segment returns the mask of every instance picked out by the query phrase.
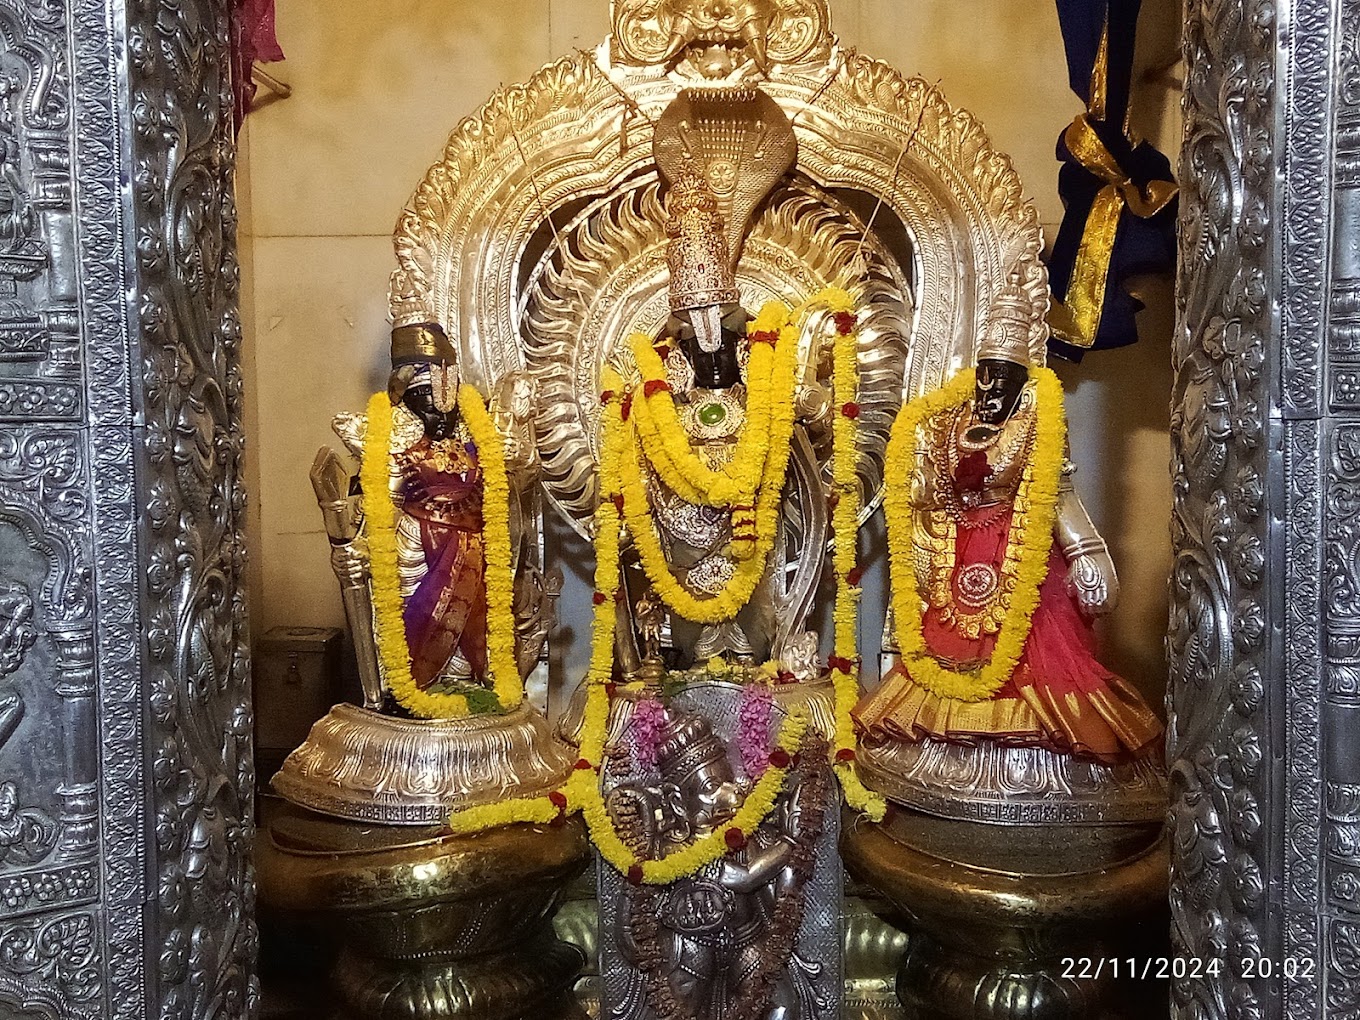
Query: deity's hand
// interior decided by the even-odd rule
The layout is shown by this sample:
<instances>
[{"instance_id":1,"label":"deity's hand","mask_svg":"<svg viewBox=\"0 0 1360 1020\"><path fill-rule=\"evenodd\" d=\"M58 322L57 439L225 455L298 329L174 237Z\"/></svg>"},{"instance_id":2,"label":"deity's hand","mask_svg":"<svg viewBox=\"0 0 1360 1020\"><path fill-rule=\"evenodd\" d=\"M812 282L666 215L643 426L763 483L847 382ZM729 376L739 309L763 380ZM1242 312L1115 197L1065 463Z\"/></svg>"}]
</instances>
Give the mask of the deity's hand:
<instances>
[{"instance_id":1,"label":"deity's hand","mask_svg":"<svg viewBox=\"0 0 1360 1020\"><path fill-rule=\"evenodd\" d=\"M333 545L331 551L331 563L333 570L342 583L356 585L366 582L369 576L369 551L366 539L362 536L358 536L348 543Z\"/></svg>"},{"instance_id":2,"label":"deity's hand","mask_svg":"<svg viewBox=\"0 0 1360 1020\"><path fill-rule=\"evenodd\" d=\"M504 377L497 386L491 400L493 412L501 416L507 416L516 423L529 422L534 415L537 403L537 383L525 372L515 371Z\"/></svg>"},{"instance_id":3,"label":"deity's hand","mask_svg":"<svg viewBox=\"0 0 1360 1020\"><path fill-rule=\"evenodd\" d=\"M538 406L537 386L533 378L523 372L512 372L501 380L492 395L491 410L505 439L505 454L507 467L516 474L526 472L534 466L536 453L533 431L533 422Z\"/></svg>"},{"instance_id":4,"label":"deity's hand","mask_svg":"<svg viewBox=\"0 0 1360 1020\"><path fill-rule=\"evenodd\" d=\"M1071 560L1066 579L1066 589L1077 601L1082 610L1090 616L1101 616L1112 612L1118 597L1118 581L1112 558L1106 550L1098 550L1077 555Z\"/></svg>"}]
</instances>

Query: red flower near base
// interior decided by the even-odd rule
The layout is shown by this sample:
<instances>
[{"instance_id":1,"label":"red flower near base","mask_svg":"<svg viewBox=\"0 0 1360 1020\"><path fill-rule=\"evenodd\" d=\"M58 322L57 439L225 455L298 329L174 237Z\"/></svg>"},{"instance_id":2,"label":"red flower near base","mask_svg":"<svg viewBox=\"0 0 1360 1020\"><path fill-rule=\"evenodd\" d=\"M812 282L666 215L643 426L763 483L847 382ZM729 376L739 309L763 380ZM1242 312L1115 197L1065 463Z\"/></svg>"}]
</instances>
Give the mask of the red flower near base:
<instances>
[{"instance_id":1,"label":"red flower near base","mask_svg":"<svg viewBox=\"0 0 1360 1020\"><path fill-rule=\"evenodd\" d=\"M841 409L843 416L850 419L857 419L860 415L861 409L858 403L851 401L844 404Z\"/></svg>"},{"instance_id":2,"label":"red flower near base","mask_svg":"<svg viewBox=\"0 0 1360 1020\"><path fill-rule=\"evenodd\" d=\"M849 335L854 332L857 326L857 317L854 313L848 312L838 312L834 314L834 319L837 331L842 335Z\"/></svg>"},{"instance_id":3,"label":"red flower near base","mask_svg":"<svg viewBox=\"0 0 1360 1020\"><path fill-rule=\"evenodd\" d=\"M856 753L854 749L848 748L844 748L836 751L835 759L837 763L846 763L853 762L856 758Z\"/></svg>"},{"instance_id":4,"label":"red flower near base","mask_svg":"<svg viewBox=\"0 0 1360 1020\"><path fill-rule=\"evenodd\" d=\"M612 400L615 395L615 391L611 390L604 390L600 396L600 401L602 405L607 404Z\"/></svg>"},{"instance_id":5,"label":"red flower near base","mask_svg":"<svg viewBox=\"0 0 1360 1020\"><path fill-rule=\"evenodd\" d=\"M607 601L607 597L603 592L595 591L592 596L593 604L596 605L602 605Z\"/></svg>"},{"instance_id":6,"label":"red flower near base","mask_svg":"<svg viewBox=\"0 0 1360 1020\"><path fill-rule=\"evenodd\" d=\"M620 414L621 412L621 420L628 421L631 411L631 407L633 394L629 391L624 397L621 403Z\"/></svg>"},{"instance_id":7,"label":"red flower near base","mask_svg":"<svg viewBox=\"0 0 1360 1020\"><path fill-rule=\"evenodd\" d=\"M781 748L777 748L769 755L769 762L771 766L777 769L784 769L788 768L792 760L788 752Z\"/></svg>"},{"instance_id":8,"label":"red flower near base","mask_svg":"<svg viewBox=\"0 0 1360 1020\"><path fill-rule=\"evenodd\" d=\"M594 766L587 760L583 758L577 760L574 766L575 769L583 771L588 770L593 770Z\"/></svg>"},{"instance_id":9,"label":"red flower near base","mask_svg":"<svg viewBox=\"0 0 1360 1020\"><path fill-rule=\"evenodd\" d=\"M828 668L848 674L853 672L855 667L855 663L852 659L833 655L828 658Z\"/></svg>"},{"instance_id":10,"label":"red flower near base","mask_svg":"<svg viewBox=\"0 0 1360 1020\"><path fill-rule=\"evenodd\" d=\"M621 494L617 494L612 497L612 500L618 513L622 515L624 512L624 496Z\"/></svg>"},{"instance_id":11,"label":"red flower near base","mask_svg":"<svg viewBox=\"0 0 1360 1020\"><path fill-rule=\"evenodd\" d=\"M765 343L774 346L778 343L779 333L775 331L762 330L751 333L749 337L750 344Z\"/></svg>"},{"instance_id":12,"label":"red flower near base","mask_svg":"<svg viewBox=\"0 0 1360 1020\"><path fill-rule=\"evenodd\" d=\"M642 884L643 878L643 868L639 865L635 864L629 867L626 877L629 883L636 886Z\"/></svg>"},{"instance_id":13,"label":"red flower near base","mask_svg":"<svg viewBox=\"0 0 1360 1020\"><path fill-rule=\"evenodd\" d=\"M552 791L548 796L549 801L560 811L565 810L568 802L566 796L560 791Z\"/></svg>"},{"instance_id":14,"label":"red flower near base","mask_svg":"<svg viewBox=\"0 0 1360 1020\"><path fill-rule=\"evenodd\" d=\"M660 392L671 392L671 387L667 381L654 379L645 381L643 390L645 398L649 398Z\"/></svg>"},{"instance_id":15,"label":"red flower near base","mask_svg":"<svg viewBox=\"0 0 1360 1020\"><path fill-rule=\"evenodd\" d=\"M731 851L738 851L746 847L747 839L745 835L738 827L732 827L725 830L724 837L726 844Z\"/></svg>"},{"instance_id":16,"label":"red flower near base","mask_svg":"<svg viewBox=\"0 0 1360 1020\"><path fill-rule=\"evenodd\" d=\"M862 569L857 567L851 570L847 575L847 583L853 587L858 587L863 577L863 573Z\"/></svg>"}]
</instances>

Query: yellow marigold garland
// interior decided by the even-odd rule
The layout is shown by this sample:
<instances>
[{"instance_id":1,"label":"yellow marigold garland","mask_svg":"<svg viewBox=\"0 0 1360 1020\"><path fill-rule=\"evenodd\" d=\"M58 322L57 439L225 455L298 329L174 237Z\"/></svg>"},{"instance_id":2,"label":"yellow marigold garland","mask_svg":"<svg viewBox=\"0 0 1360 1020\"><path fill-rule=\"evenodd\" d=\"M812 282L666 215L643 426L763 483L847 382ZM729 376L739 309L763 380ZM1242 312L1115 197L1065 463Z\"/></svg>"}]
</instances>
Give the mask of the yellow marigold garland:
<instances>
[{"instance_id":1,"label":"yellow marigold garland","mask_svg":"<svg viewBox=\"0 0 1360 1020\"><path fill-rule=\"evenodd\" d=\"M756 501L756 539L752 554L739 560L731 577L721 592L710 596L694 595L676 580L663 550L653 522L634 432L624 432L628 439L622 473L625 521L648 579L664 603L680 616L698 623L714 623L732 619L748 602L765 571L766 560L773 545L781 490L769 477L786 466L789 446L785 443L782 455L767 459L767 483L762 486Z\"/></svg>"},{"instance_id":2,"label":"yellow marigold garland","mask_svg":"<svg viewBox=\"0 0 1360 1020\"><path fill-rule=\"evenodd\" d=\"M591 661L586 680L587 696L577 766L561 788L541 797L517 798L454 812L449 816L449 826L455 834L469 834L504 825L518 823L544 824L583 810L600 801L598 774L606 738L609 710L608 686L613 671L616 604L620 581L619 570L620 519L615 498L618 494L618 467L624 435L619 427L622 384L616 374L607 369L604 376L606 395L602 425L603 444L600 473L599 499L594 518L597 563L595 573L596 595L592 626Z\"/></svg>"},{"instance_id":3,"label":"yellow marigold garland","mask_svg":"<svg viewBox=\"0 0 1360 1020\"><path fill-rule=\"evenodd\" d=\"M580 759L564 787L544 797L516 799L452 814L449 826L458 834L519 822L547 824L580 811L596 846L608 862L633 882L664 885L691 874L727 853L731 829L748 840L771 812L789 771L771 764L729 825L656 861L641 861L619 836L605 808L598 777L607 736L619 578L620 498L626 508L635 497L628 466L638 467L634 434L624 427L621 411L622 381L607 370L599 501L595 516L596 603L592 629L592 651L580 748ZM846 414L846 401L833 429L837 453L832 473L842 500L833 514L838 592L835 615L837 664L854 661L859 590L852 582L859 509L855 413ZM862 785L852 766L855 739L849 713L859 694L853 669L834 669L837 727L832 760L849 804L877 821L883 817L885 802ZM769 304L752 328L774 326L785 340L790 323L814 304L823 303L833 312L849 313L853 304L846 293L829 289L792 312ZM856 338L852 330L841 333L836 344L836 391L838 396L858 393ZM780 729L776 743L790 758L797 751L808 723L802 712L789 716ZM770 449L783 452L791 447L792 414L786 427L772 430ZM786 455L777 486L761 485L775 493L766 512L777 514ZM781 458L766 457L765 481L772 481L771 462ZM792 394L792 375L778 392ZM663 578L673 579L662 555ZM763 567L766 553L752 558ZM776 520L770 517L767 531L772 534ZM640 506L647 506L643 488Z\"/></svg>"},{"instance_id":4,"label":"yellow marigold garland","mask_svg":"<svg viewBox=\"0 0 1360 1020\"><path fill-rule=\"evenodd\" d=\"M877 822L885 816L886 804L882 797L865 788L854 769L856 738L851 710L860 695L856 673L858 612L861 594L857 561L857 542L861 496L858 474L858 396L859 382L856 325L849 296L840 291L827 296L828 308L837 315L837 332L833 354L833 435L832 476L835 498L832 514L833 542L833 566L838 590L833 614L834 654L831 661L836 729L831 749L832 761L848 805Z\"/></svg>"},{"instance_id":5,"label":"yellow marigold garland","mask_svg":"<svg viewBox=\"0 0 1360 1020\"><path fill-rule=\"evenodd\" d=\"M369 548L375 641L386 684L400 704L417 716L428 718L458 718L469 714L468 700L464 695L426 692L417 688L412 676L397 562L396 511L389 488L389 453L393 405L385 392L378 392L370 399L367 409L367 424L360 473L366 536Z\"/></svg>"},{"instance_id":6,"label":"yellow marigold garland","mask_svg":"<svg viewBox=\"0 0 1360 1020\"><path fill-rule=\"evenodd\" d=\"M910 504L910 483L915 464L918 428L933 416L964 404L975 391L975 369L964 369L940 389L918 398L903 408L895 422L886 455L886 513L898 644L911 679L939 697L965 701L987 700L1006 683L1023 653L1051 550L1066 428L1061 382L1049 368L1030 367L1036 387L1037 418L1035 443L1030 466L1022 483L1029 506L1028 521L1020 514L1013 519L1008 542L1020 544L1015 587L990 660L976 672L958 672L942 666L927 650L922 632L922 603L919 595L912 548L913 510Z\"/></svg>"},{"instance_id":7,"label":"yellow marigold garland","mask_svg":"<svg viewBox=\"0 0 1360 1020\"><path fill-rule=\"evenodd\" d=\"M621 461L624 517L648 579L663 601L676 613L693 622L714 623L733 618L746 605L764 573L766 560L774 541L795 422L794 393L796 369L797 330L790 324L788 308L771 302L749 328L754 332L757 326L779 334L768 379L748 393L748 399L768 408L764 459L759 470L751 469L752 482L744 499L755 498L755 543L740 556L733 576L719 595L695 596L675 579L653 524L642 467L644 456L667 486L687 500L698 477L692 470L681 470L667 451L672 444L661 439L662 434L685 436L676 417L673 429L648 419L649 410L639 405L674 409L668 394L658 393L650 399L635 392L628 421L614 426L626 433ZM657 439L648 454L645 438L650 432ZM685 439L685 455L698 463ZM648 340L645 350L661 365ZM748 419L746 435L760 424ZM773 387L773 393L761 394L760 387ZM768 344L757 344L754 357ZM715 505L706 495L700 502Z\"/></svg>"},{"instance_id":8,"label":"yellow marigold garland","mask_svg":"<svg viewBox=\"0 0 1360 1020\"><path fill-rule=\"evenodd\" d=\"M367 407L367 428L360 476L370 560L376 643L385 681L400 705L422 718L459 718L471 711L466 695L419 690L412 678L397 563L396 514L389 487L389 461L393 407L385 392L372 396ZM516 659L513 608L513 574L509 519L509 490L503 443L477 389L465 384L459 391L458 406L476 447L483 475L483 540L487 610L488 665L494 692L503 711L517 707L523 699L523 684Z\"/></svg>"},{"instance_id":9,"label":"yellow marigold garland","mask_svg":"<svg viewBox=\"0 0 1360 1020\"><path fill-rule=\"evenodd\" d=\"M690 446L666 381L666 369L648 336L634 333L628 340L643 379L631 409L643 452L666 486L691 503L714 507L753 502L757 485L762 477L771 443L770 425L775 402L785 395L773 386L775 375L792 377L797 357L797 337L772 349L766 342L753 345L747 369L746 423L730 462L717 469L709 468Z\"/></svg>"},{"instance_id":10,"label":"yellow marigold garland","mask_svg":"<svg viewBox=\"0 0 1360 1020\"><path fill-rule=\"evenodd\" d=\"M516 628L514 614L514 574L509 523L509 489L504 442L479 392L470 384L460 386L458 406L477 450L483 481L483 536L485 582L487 606L487 659L494 692L505 712L517 708L524 698L524 686L516 655Z\"/></svg>"}]
</instances>

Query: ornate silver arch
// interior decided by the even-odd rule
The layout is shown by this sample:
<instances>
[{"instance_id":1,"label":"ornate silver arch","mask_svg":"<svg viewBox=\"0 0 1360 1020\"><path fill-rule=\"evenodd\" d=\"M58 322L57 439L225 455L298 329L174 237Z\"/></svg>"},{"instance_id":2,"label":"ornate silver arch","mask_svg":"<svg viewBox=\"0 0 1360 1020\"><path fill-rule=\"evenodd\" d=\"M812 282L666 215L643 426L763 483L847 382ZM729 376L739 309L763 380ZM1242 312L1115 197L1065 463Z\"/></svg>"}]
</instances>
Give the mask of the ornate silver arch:
<instances>
[{"instance_id":1,"label":"ornate silver arch","mask_svg":"<svg viewBox=\"0 0 1360 1020\"><path fill-rule=\"evenodd\" d=\"M428 171L397 223L390 309L396 322L440 321L468 360L470 376L486 384L523 365L520 316L525 251L546 218L608 195L651 168L651 124L686 82L683 76L611 62L607 45L595 57L581 52L548 65L526 83L503 89L452 132L441 160ZM937 89L920 79L908 79L886 64L840 49L831 42L807 62L783 67L775 80L762 85L792 118L800 147L798 171L827 192L847 191L868 195L907 228L919 271L916 327L906 389L915 393L936 384L969 359L995 295L1012 269L1019 269L1034 307L1034 357L1043 360L1047 278L1038 258L1042 242L1037 217L1008 158L995 150L975 118L951 107Z\"/></svg>"}]
</instances>

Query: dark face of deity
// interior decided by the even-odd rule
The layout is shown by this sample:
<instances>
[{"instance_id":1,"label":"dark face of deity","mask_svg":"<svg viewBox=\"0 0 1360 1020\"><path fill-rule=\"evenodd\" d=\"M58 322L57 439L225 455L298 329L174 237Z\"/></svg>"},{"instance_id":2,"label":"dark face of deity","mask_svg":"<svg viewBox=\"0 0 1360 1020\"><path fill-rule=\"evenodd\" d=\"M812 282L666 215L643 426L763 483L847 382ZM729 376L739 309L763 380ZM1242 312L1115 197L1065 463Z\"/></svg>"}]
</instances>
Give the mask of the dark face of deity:
<instances>
[{"instance_id":1,"label":"dark face of deity","mask_svg":"<svg viewBox=\"0 0 1360 1020\"><path fill-rule=\"evenodd\" d=\"M447 412L439 410L436 405L431 385L426 382L407 387L402 401L406 407L423 421L426 435L432 440L437 441L445 439L454 434L456 419L455 412L451 411Z\"/></svg>"},{"instance_id":2,"label":"dark face of deity","mask_svg":"<svg viewBox=\"0 0 1360 1020\"><path fill-rule=\"evenodd\" d=\"M710 353L702 350L692 318L692 313L687 310L673 315L668 326L668 335L673 336L693 368L695 376L695 386L704 389L726 389L737 385L741 378L738 357L739 346L745 339L746 324L751 318L739 305L726 305L721 308L721 342L716 351Z\"/></svg>"},{"instance_id":3,"label":"dark face of deity","mask_svg":"<svg viewBox=\"0 0 1360 1020\"><path fill-rule=\"evenodd\" d=\"M1028 369L1024 366L1001 360L985 359L978 362L976 374L975 413L977 420L988 425L999 425L1005 422L1015 410L1028 376Z\"/></svg>"}]
</instances>

